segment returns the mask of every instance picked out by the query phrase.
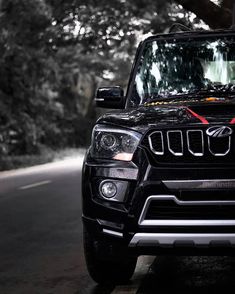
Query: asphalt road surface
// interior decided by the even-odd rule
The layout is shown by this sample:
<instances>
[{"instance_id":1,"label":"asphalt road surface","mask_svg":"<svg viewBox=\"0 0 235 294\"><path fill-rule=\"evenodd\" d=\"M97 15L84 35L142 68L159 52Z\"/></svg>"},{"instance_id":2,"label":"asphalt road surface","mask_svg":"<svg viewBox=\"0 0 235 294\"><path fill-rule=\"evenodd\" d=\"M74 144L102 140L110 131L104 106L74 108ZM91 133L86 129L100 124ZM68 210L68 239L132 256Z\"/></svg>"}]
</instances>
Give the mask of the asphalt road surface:
<instances>
[{"instance_id":1,"label":"asphalt road surface","mask_svg":"<svg viewBox=\"0 0 235 294\"><path fill-rule=\"evenodd\" d=\"M127 285L103 288L96 285L88 275L85 264L82 245L81 202L81 172L82 156L76 158L23 170L0 173L0 294L20 293L25 294L61 294L95 294L156 293L160 294L173 293L232 293L235 285L235 258L229 257L143 257L139 258L135 274L131 282Z\"/></svg>"}]
</instances>

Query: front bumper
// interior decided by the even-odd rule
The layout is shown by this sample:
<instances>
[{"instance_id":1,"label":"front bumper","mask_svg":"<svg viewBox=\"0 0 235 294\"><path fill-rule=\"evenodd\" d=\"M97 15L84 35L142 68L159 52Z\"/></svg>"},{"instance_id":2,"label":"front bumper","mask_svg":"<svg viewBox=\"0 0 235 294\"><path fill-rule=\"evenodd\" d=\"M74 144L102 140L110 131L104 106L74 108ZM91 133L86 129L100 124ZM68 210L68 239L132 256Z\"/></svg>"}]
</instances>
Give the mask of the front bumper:
<instances>
[{"instance_id":1,"label":"front bumper","mask_svg":"<svg viewBox=\"0 0 235 294\"><path fill-rule=\"evenodd\" d=\"M151 246L170 247L185 246L192 247L199 247L197 248L204 247L202 248L209 247L230 247L235 246L235 234L227 234L219 233L221 234L216 233L210 234L212 233L205 234L193 233L195 234L189 233L136 233L131 240L129 244L130 247L141 247L146 246L153 247Z\"/></svg>"},{"instance_id":2,"label":"front bumper","mask_svg":"<svg viewBox=\"0 0 235 294\"><path fill-rule=\"evenodd\" d=\"M105 241L109 243L112 249L113 246L127 249L130 255L191 255L235 255L235 233L188 233L157 233L152 230L152 232L131 232L121 229L121 230L116 227L107 226L107 224L101 224L96 220L94 220L83 217L84 226L91 232L97 241Z\"/></svg>"},{"instance_id":3,"label":"front bumper","mask_svg":"<svg viewBox=\"0 0 235 294\"><path fill-rule=\"evenodd\" d=\"M130 251L139 254L163 254L183 251L183 253L196 254L202 249L215 254L214 249L222 249L223 253L228 254L228 249L234 250L235 242L235 169L231 168L184 168L158 168L151 166L144 152L140 150L139 161L130 163L114 162L101 163L85 161L83 173L83 215L84 223L98 238L108 238L111 243L120 243L128 247ZM183 206L194 205L208 208L212 215L214 206L219 206L230 207L230 214L234 213L230 218L217 217L190 219L172 219L171 217L162 219L146 219L146 212L150 199L165 197L172 196L177 204ZM128 181L128 186L124 203L117 203L102 199L97 194L96 184L105 179Z\"/></svg>"}]
</instances>

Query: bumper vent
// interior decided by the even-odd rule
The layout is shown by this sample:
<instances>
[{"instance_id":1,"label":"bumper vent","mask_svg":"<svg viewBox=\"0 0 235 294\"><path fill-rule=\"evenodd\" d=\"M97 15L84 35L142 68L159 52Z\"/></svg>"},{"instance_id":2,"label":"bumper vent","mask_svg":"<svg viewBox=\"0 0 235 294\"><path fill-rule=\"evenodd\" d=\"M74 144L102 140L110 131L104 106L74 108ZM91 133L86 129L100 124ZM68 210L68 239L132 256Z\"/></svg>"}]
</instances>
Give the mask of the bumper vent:
<instances>
[{"instance_id":1,"label":"bumper vent","mask_svg":"<svg viewBox=\"0 0 235 294\"><path fill-rule=\"evenodd\" d=\"M177 196L171 195L157 195L148 197L145 203L144 207L140 216L139 223L140 226L227 226L225 225L234 226L235 224L235 201L230 200L224 201L186 201L178 200Z\"/></svg>"},{"instance_id":2,"label":"bumper vent","mask_svg":"<svg viewBox=\"0 0 235 294\"><path fill-rule=\"evenodd\" d=\"M224 206L217 204L210 206L207 205L203 206L195 204L196 205L178 205L175 201L171 200L162 200L156 201L156 200L151 202L145 217L146 220L155 220L160 219L165 220L169 219L178 220L182 219L183 220L201 220L199 219L207 220L211 220L216 219L220 220L229 219L235 219L235 205L230 205Z\"/></svg>"}]
</instances>

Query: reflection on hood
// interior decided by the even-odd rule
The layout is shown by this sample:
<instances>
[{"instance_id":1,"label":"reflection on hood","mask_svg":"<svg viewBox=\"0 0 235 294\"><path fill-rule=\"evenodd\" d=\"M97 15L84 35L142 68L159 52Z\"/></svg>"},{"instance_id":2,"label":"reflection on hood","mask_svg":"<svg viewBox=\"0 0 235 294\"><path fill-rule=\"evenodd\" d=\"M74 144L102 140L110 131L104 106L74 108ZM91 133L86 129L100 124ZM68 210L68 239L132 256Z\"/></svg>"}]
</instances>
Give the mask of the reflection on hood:
<instances>
[{"instance_id":1,"label":"reflection on hood","mask_svg":"<svg viewBox=\"0 0 235 294\"><path fill-rule=\"evenodd\" d=\"M165 102L161 105L149 105L143 106L133 109L117 110L104 114L98 121L98 123L113 124L122 127L127 127L136 129L143 132L151 126L162 127L167 126L172 127L176 125L206 124L233 123L235 122L235 104L222 101L218 102L204 103L195 103L184 105L173 105Z\"/></svg>"}]
</instances>

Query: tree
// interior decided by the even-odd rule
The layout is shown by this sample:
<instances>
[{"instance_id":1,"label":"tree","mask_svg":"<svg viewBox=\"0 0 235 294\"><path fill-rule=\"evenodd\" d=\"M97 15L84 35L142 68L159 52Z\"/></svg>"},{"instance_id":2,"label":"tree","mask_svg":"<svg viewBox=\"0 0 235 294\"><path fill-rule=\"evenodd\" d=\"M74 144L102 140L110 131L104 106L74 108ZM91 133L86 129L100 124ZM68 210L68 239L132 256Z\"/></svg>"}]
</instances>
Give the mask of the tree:
<instances>
[{"instance_id":1,"label":"tree","mask_svg":"<svg viewBox=\"0 0 235 294\"><path fill-rule=\"evenodd\" d=\"M42 129L39 122L43 116L45 120L52 120L56 113L56 108L50 106L50 96L43 93L43 87L48 80L53 85L54 68L55 66L51 57L47 31L51 24L51 14L50 7L43 1L38 0L34 1L28 0L11 0L2 2L0 22L0 51L1 55L0 64L0 89L1 101L5 106L5 110L1 109L0 111L2 134L4 144L2 148L4 153L9 154L26 154L38 152L40 141L45 134L45 129Z\"/></svg>"},{"instance_id":2,"label":"tree","mask_svg":"<svg viewBox=\"0 0 235 294\"><path fill-rule=\"evenodd\" d=\"M178 22L192 28L201 28L206 24L212 28L225 28L230 26L231 20L232 0L221 0L217 5L215 1L202 0L112 0L54 0L0 0L0 142L0 154L24 154L40 152L44 145L53 148L62 148L66 146L77 146L85 143L87 139L81 126L86 125L91 126L95 116L92 100L95 94L95 90L98 85L117 84L125 87L128 81L129 71L138 42L144 34L150 33L154 34L166 31L173 23Z\"/></svg>"},{"instance_id":3,"label":"tree","mask_svg":"<svg viewBox=\"0 0 235 294\"><path fill-rule=\"evenodd\" d=\"M215 4L213 1L205 0L176 0L176 2L180 4L185 9L189 11L194 13L199 18L209 25L209 27L213 29L226 28L230 27L232 24L232 0L224 0L220 2L220 5Z\"/></svg>"}]
</instances>

